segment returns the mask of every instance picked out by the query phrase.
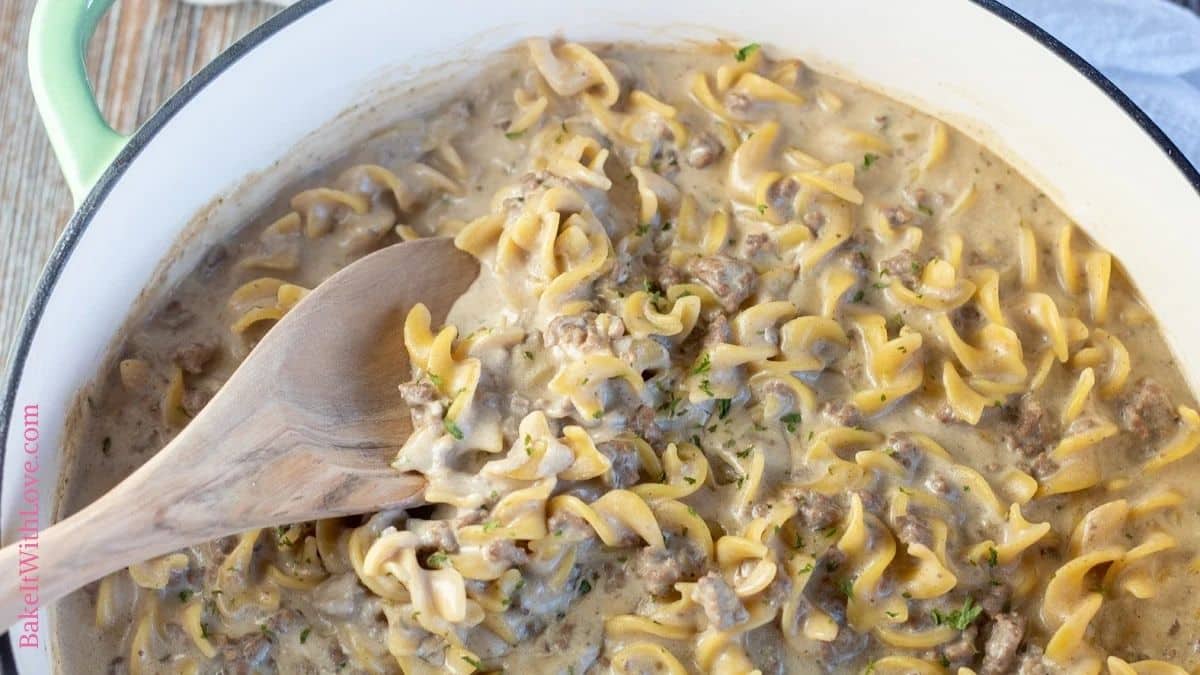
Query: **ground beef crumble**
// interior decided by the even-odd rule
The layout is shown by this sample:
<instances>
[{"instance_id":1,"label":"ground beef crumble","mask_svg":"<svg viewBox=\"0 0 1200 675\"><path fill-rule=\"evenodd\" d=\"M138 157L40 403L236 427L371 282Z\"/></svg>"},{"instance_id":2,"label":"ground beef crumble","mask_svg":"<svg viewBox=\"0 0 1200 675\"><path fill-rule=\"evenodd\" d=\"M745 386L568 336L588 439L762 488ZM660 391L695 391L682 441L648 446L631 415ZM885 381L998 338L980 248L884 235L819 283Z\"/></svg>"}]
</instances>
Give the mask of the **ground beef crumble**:
<instances>
[{"instance_id":1,"label":"ground beef crumble","mask_svg":"<svg viewBox=\"0 0 1200 675\"><path fill-rule=\"evenodd\" d=\"M696 602L701 605L710 624L720 630L726 630L749 619L749 614L733 590L721 575L715 572L710 572L698 581L693 596Z\"/></svg>"},{"instance_id":2,"label":"ground beef crumble","mask_svg":"<svg viewBox=\"0 0 1200 675\"><path fill-rule=\"evenodd\" d=\"M667 549L647 547L641 550L637 557L633 562L635 575L640 578L650 594L659 597L670 594L674 589L675 582L684 581L694 581L704 573L707 561L705 553L684 537L667 536Z\"/></svg>"},{"instance_id":3,"label":"ground beef crumble","mask_svg":"<svg viewBox=\"0 0 1200 675\"><path fill-rule=\"evenodd\" d=\"M1134 433L1142 440L1148 440L1164 436L1177 425L1177 418L1175 410L1165 389L1153 379L1145 378L1136 383L1124 399L1120 408L1120 418L1123 428Z\"/></svg>"},{"instance_id":4,"label":"ground beef crumble","mask_svg":"<svg viewBox=\"0 0 1200 675\"><path fill-rule=\"evenodd\" d=\"M898 280L904 286L910 289L915 288L918 281L921 268L920 262L912 251L904 249L894 256L883 260L881 264L881 276L888 280Z\"/></svg>"},{"instance_id":5,"label":"ground beef crumble","mask_svg":"<svg viewBox=\"0 0 1200 675\"><path fill-rule=\"evenodd\" d=\"M687 266L687 271L701 283L708 287L717 297L723 308L728 312L733 312L746 300L753 291L757 277L752 267L747 263L724 256L719 255L710 257L694 259Z\"/></svg>"},{"instance_id":6,"label":"ground beef crumble","mask_svg":"<svg viewBox=\"0 0 1200 675\"><path fill-rule=\"evenodd\" d=\"M1005 421L1010 425L1004 436L1006 442L1011 449L1026 458L1031 459L1048 451L1059 437L1059 426L1053 415L1049 413L1042 404L1029 393L1019 399L1015 405L1005 406L1003 413Z\"/></svg>"}]
</instances>

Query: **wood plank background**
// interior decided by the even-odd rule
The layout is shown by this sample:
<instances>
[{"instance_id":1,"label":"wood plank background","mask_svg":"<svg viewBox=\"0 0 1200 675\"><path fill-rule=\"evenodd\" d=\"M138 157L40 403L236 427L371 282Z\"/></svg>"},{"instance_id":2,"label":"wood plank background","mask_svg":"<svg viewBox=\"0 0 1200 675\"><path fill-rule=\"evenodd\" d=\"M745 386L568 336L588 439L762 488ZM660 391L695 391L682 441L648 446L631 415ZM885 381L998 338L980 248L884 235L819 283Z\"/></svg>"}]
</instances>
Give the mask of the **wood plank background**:
<instances>
[{"instance_id":1,"label":"wood plank background","mask_svg":"<svg viewBox=\"0 0 1200 675\"><path fill-rule=\"evenodd\" d=\"M36 114L28 82L25 56L28 27L35 0L0 0L0 367L6 372L21 318L42 267L72 211L71 199ZM120 0L102 23L88 50L89 70L103 110L114 127L129 133L148 117L181 84L228 45L279 9L259 3L204 8L179 4L176 0ZM1200 0L1174 0L1199 10Z\"/></svg>"},{"instance_id":2,"label":"wood plank background","mask_svg":"<svg viewBox=\"0 0 1200 675\"><path fill-rule=\"evenodd\" d=\"M36 0L0 0L0 373L6 372L24 311L43 266L73 210L71 197L36 113L28 78L25 54L32 11ZM188 6L173 0L120 0L102 21L89 47L88 62L91 79L106 117L119 131L132 132L192 75L233 42L280 8L260 3L213 7Z\"/></svg>"}]
</instances>

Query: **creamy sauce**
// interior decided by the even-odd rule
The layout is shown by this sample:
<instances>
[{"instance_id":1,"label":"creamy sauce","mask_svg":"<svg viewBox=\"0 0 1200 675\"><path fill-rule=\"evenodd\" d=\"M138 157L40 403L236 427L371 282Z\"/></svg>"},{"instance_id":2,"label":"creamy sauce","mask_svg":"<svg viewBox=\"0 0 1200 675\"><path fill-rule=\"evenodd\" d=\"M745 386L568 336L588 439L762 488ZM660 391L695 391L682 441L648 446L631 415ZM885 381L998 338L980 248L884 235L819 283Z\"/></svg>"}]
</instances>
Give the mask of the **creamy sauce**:
<instances>
[{"instance_id":1,"label":"creamy sauce","mask_svg":"<svg viewBox=\"0 0 1200 675\"><path fill-rule=\"evenodd\" d=\"M321 280L368 251L414 237L449 236L483 262L484 274L440 328L416 308L405 331L414 372L396 372L416 429L394 465L428 477L427 507L251 532L136 565L66 599L57 609L57 643L65 672L165 672L847 672L1172 672L1157 661L1200 667L1196 591L1200 417L1155 322L1113 260L1010 167L960 133L890 99L748 46L670 51L631 46L580 47L537 42L510 54L436 111L398 124L266 211L264 219L213 250L145 324L129 335L84 415L66 491L68 513L90 503L149 457L197 412L266 330Z\"/></svg>"}]
</instances>

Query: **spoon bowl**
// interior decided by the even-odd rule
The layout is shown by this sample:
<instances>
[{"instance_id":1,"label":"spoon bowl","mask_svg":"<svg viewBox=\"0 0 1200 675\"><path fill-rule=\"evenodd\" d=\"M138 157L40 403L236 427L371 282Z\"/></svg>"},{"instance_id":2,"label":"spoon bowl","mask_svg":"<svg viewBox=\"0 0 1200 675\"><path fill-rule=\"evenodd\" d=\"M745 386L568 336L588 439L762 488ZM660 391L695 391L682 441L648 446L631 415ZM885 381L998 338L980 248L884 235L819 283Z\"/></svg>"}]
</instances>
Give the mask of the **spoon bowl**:
<instances>
[{"instance_id":1,"label":"spoon bowl","mask_svg":"<svg viewBox=\"0 0 1200 675\"><path fill-rule=\"evenodd\" d=\"M478 263L443 237L398 244L365 256L321 283L266 334L203 410L163 449L101 499L38 535L37 563L40 586L33 603L19 588L17 543L0 550L0 568L15 571L0 580L0 626L10 626L17 618L119 568L197 543L256 528L333 517L422 503L423 478L398 472L389 465L413 429L397 387L410 370L401 330L406 313L420 301L439 323L478 276Z\"/></svg>"}]
</instances>

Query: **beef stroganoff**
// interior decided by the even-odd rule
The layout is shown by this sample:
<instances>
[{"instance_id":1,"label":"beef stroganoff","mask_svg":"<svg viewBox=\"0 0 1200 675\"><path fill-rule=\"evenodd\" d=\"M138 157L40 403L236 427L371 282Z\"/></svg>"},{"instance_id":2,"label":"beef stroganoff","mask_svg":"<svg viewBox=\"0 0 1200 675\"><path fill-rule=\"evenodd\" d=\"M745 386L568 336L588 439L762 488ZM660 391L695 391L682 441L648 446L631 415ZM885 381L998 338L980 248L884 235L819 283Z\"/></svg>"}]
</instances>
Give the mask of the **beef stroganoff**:
<instances>
[{"instance_id":1,"label":"beef stroganoff","mask_svg":"<svg viewBox=\"0 0 1200 675\"><path fill-rule=\"evenodd\" d=\"M1196 457L1200 418L1155 323L1114 262L1029 183L968 137L891 99L767 54L756 44L674 50L534 41L504 56L459 97L372 140L325 180L313 180L259 225L216 248L128 340L86 414L66 508L77 509L118 481L188 422L263 333L323 278L369 251L403 240L446 235L482 262L482 278L439 327L421 305L408 314L403 333L413 372L395 374L415 428L393 465L427 478L426 506L249 532L132 566L63 601L56 623L64 670L139 673L345 672L764 673L1177 673L1199 665Z\"/></svg>"}]
</instances>

